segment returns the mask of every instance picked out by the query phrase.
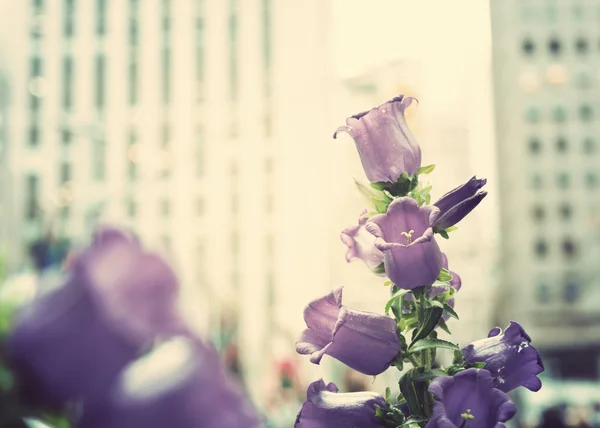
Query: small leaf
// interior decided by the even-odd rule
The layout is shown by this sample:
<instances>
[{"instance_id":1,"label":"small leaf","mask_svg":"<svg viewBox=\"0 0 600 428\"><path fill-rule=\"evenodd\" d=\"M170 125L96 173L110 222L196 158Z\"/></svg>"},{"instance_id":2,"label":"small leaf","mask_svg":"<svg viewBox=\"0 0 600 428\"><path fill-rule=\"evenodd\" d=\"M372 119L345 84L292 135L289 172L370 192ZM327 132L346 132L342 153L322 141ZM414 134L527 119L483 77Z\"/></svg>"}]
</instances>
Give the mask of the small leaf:
<instances>
[{"instance_id":1,"label":"small leaf","mask_svg":"<svg viewBox=\"0 0 600 428\"><path fill-rule=\"evenodd\" d=\"M377 418L381 419L385 417L385 414L382 408L377 405L375 405L376 415Z\"/></svg>"},{"instance_id":2,"label":"small leaf","mask_svg":"<svg viewBox=\"0 0 600 428\"><path fill-rule=\"evenodd\" d=\"M469 364L469 366L476 368L481 369L485 367L485 362L477 362Z\"/></svg>"},{"instance_id":3,"label":"small leaf","mask_svg":"<svg viewBox=\"0 0 600 428\"><path fill-rule=\"evenodd\" d=\"M372 272L376 274L384 274L385 272L385 270L384 263L382 263L376 267L372 269Z\"/></svg>"},{"instance_id":4,"label":"small leaf","mask_svg":"<svg viewBox=\"0 0 600 428\"><path fill-rule=\"evenodd\" d=\"M454 354L453 364L462 364L464 361L464 356L460 350L456 350L455 349Z\"/></svg>"},{"instance_id":5,"label":"small leaf","mask_svg":"<svg viewBox=\"0 0 600 428\"><path fill-rule=\"evenodd\" d=\"M442 231L436 232L445 239L449 239L448 233L444 230L440 230Z\"/></svg>"},{"instance_id":6,"label":"small leaf","mask_svg":"<svg viewBox=\"0 0 600 428\"><path fill-rule=\"evenodd\" d=\"M446 282L447 281L451 281L452 279L452 277L447 269L442 268L437 278L438 281Z\"/></svg>"},{"instance_id":7,"label":"small leaf","mask_svg":"<svg viewBox=\"0 0 600 428\"><path fill-rule=\"evenodd\" d=\"M418 174L428 174L432 172L435 168L435 164L431 164L423 167L420 167L417 173Z\"/></svg>"},{"instance_id":8,"label":"small leaf","mask_svg":"<svg viewBox=\"0 0 600 428\"><path fill-rule=\"evenodd\" d=\"M434 330L438 323L443 313L443 308L437 307L433 307L425 310L425 319L423 323L420 327L413 339L413 344L418 341L425 338Z\"/></svg>"},{"instance_id":9,"label":"small leaf","mask_svg":"<svg viewBox=\"0 0 600 428\"><path fill-rule=\"evenodd\" d=\"M399 293L394 295L387 303L385 307L385 311L386 315L390 315L389 314L390 309L394 303L395 302L409 292L409 290L401 290Z\"/></svg>"},{"instance_id":10,"label":"small leaf","mask_svg":"<svg viewBox=\"0 0 600 428\"><path fill-rule=\"evenodd\" d=\"M444 230L448 233L452 232L453 231L458 229L458 226L455 225L451 226Z\"/></svg>"},{"instance_id":11,"label":"small leaf","mask_svg":"<svg viewBox=\"0 0 600 428\"><path fill-rule=\"evenodd\" d=\"M448 334L451 334L451 332L448 327L446 323L443 319L439 319L441 320L438 323L438 327L439 327L443 330Z\"/></svg>"},{"instance_id":12,"label":"small leaf","mask_svg":"<svg viewBox=\"0 0 600 428\"><path fill-rule=\"evenodd\" d=\"M458 320L459 318L457 314L451 306L446 303L445 303L443 307L446 314Z\"/></svg>"},{"instance_id":13,"label":"small leaf","mask_svg":"<svg viewBox=\"0 0 600 428\"><path fill-rule=\"evenodd\" d=\"M440 348L455 350L459 350L459 347L455 344L444 340L438 339L422 339L414 343L413 342L409 348L409 352L417 352L422 350Z\"/></svg>"},{"instance_id":14,"label":"small leaf","mask_svg":"<svg viewBox=\"0 0 600 428\"><path fill-rule=\"evenodd\" d=\"M385 399L388 404L390 403L391 395L391 390L389 386L387 386L385 392Z\"/></svg>"},{"instance_id":15,"label":"small leaf","mask_svg":"<svg viewBox=\"0 0 600 428\"><path fill-rule=\"evenodd\" d=\"M447 374L444 370L438 369L431 369L419 374L417 374L413 376L413 380L418 382L420 381L424 381L431 380L437 377L443 376L447 376Z\"/></svg>"},{"instance_id":16,"label":"small leaf","mask_svg":"<svg viewBox=\"0 0 600 428\"><path fill-rule=\"evenodd\" d=\"M394 285L393 282L388 280L389 281L384 282L383 286L387 287L390 286Z\"/></svg>"},{"instance_id":17,"label":"small leaf","mask_svg":"<svg viewBox=\"0 0 600 428\"><path fill-rule=\"evenodd\" d=\"M389 204L386 202L377 199L372 197L371 201L377 212L381 214L386 213Z\"/></svg>"}]
</instances>

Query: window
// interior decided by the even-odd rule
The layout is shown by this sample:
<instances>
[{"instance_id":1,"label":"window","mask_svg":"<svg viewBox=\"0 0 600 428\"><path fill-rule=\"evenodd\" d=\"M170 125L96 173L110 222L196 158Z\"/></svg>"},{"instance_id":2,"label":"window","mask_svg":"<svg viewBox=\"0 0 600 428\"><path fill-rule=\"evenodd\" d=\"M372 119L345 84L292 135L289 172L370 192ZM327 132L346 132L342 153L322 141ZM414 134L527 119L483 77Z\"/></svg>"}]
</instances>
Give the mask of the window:
<instances>
[{"instance_id":1,"label":"window","mask_svg":"<svg viewBox=\"0 0 600 428\"><path fill-rule=\"evenodd\" d=\"M576 255L577 251L576 245L572 239L570 238L565 238L563 241L561 246L564 257L568 259L572 259Z\"/></svg>"},{"instance_id":2,"label":"window","mask_svg":"<svg viewBox=\"0 0 600 428\"><path fill-rule=\"evenodd\" d=\"M70 144L71 140L71 133L67 130L62 130L61 134L61 138L63 145L67 146Z\"/></svg>"},{"instance_id":3,"label":"window","mask_svg":"<svg viewBox=\"0 0 600 428\"><path fill-rule=\"evenodd\" d=\"M92 169L93 179L97 181L102 181L105 177L105 142L102 140L93 140L92 143L93 147L92 154Z\"/></svg>"},{"instance_id":4,"label":"window","mask_svg":"<svg viewBox=\"0 0 600 428\"><path fill-rule=\"evenodd\" d=\"M39 125L36 123L32 123L29 127L29 137L28 139L30 148L31 147L37 147L40 141L40 134Z\"/></svg>"},{"instance_id":5,"label":"window","mask_svg":"<svg viewBox=\"0 0 600 428\"><path fill-rule=\"evenodd\" d=\"M532 40L528 38L523 41L522 45L522 49L525 54L529 56L531 56L535 51L535 46Z\"/></svg>"},{"instance_id":6,"label":"window","mask_svg":"<svg viewBox=\"0 0 600 428\"><path fill-rule=\"evenodd\" d=\"M128 61L130 61L128 69L128 77L129 105L133 106L137 105L138 101L138 70L137 59L133 54Z\"/></svg>"},{"instance_id":7,"label":"window","mask_svg":"<svg viewBox=\"0 0 600 428\"><path fill-rule=\"evenodd\" d=\"M271 63L272 47L271 43L272 37L272 22L271 24L272 15L271 13L272 9L271 0L262 0L263 24L263 56L264 66L266 70L270 69Z\"/></svg>"},{"instance_id":8,"label":"window","mask_svg":"<svg viewBox=\"0 0 600 428\"><path fill-rule=\"evenodd\" d=\"M560 153L564 153L567 151L568 143L567 145L567 140L563 137L559 137L556 142L556 147L558 152Z\"/></svg>"},{"instance_id":9,"label":"window","mask_svg":"<svg viewBox=\"0 0 600 428\"><path fill-rule=\"evenodd\" d=\"M546 241L541 238L536 241L534 248L536 255L540 258L544 258L548 253L548 247Z\"/></svg>"},{"instance_id":10,"label":"window","mask_svg":"<svg viewBox=\"0 0 600 428\"><path fill-rule=\"evenodd\" d=\"M166 218L167 217L169 217L171 209L170 201L168 200L163 200L161 203L161 215Z\"/></svg>"},{"instance_id":11,"label":"window","mask_svg":"<svg viewBox=\"0 0 600 428\"><path fill-rule=\"evenodd\" d=\"M545 283L538 283L535 289L536 299L539 303L547 303L550 299L550 287Z\"/></svg>"},{"instance_id":12,"label":"window","mask_svg":"<svg viewBox=\"0 0 600 428\"><path fill-rule=\"evenodd\" d=\"M43 0L33 0L33 6L32 4L34 14L39 14L43 13L44 5Z\"/></svg>"},{"instance_id":13,"label":"window","mask_svg":"<svg viewBox=\"0 0 600 428\"><path fill-rule=\"evenodd\" d=\"M538 190L542 188L543 186L543 181L541 175L538 173L537 173L533 175L531 179L531 185L533 189Z\"/></svg>"},{"instance_id":14,"label":"window","mask_svg":"<svg viewBox=\"0 0 600 428\"><path fill-rule=\"evenodd\" d=\"M25 215L26 219L31 220L35 219L38 215L38 210L39 208L38 203L39 181L36 175L31 174L26 177L25 192L25 200L26 204L25 211Z\"/></svg>"},{"instance_id":15,"label":"window","mask_svg":"<svg viewBox=\"0 0 600 428\"><path fill-rule=\"evenodd\" d=\"M127 162L128 176L130 181L135 182L137 179L138 172L137 167L137 163L139 158L138 149L137 136L134 131L130 131L129 135L129 139L127 153Z\"/></svg>"},{"instance_id":16,"label":"window","mask_svg":"<svg viewBox=\"0 0 600 428\"><path fill-rule=\"evenodd\" d=\"M96 31L97 35L104 35L106 31L106 4L107 0L96 0Z\"/></svg>"},{"instance_id":17,"label":"window","mask_svg":"<svg viewBox=\"0 0 600 428\"><path fill-rule=\"evenodd\" d=\"M237 55L238 41L238 23L237 0L229 0L230 13L229 18L229 69L230 91L230 98L233 102L237 99L238 85Z\"/></svg>"},{"instance_id":18,"label":"window","mask_svg":"<svg viewBox=\"0 0 600 428\"><path fill-rule=\"evenodd\" d=\"M72 90L73 86L73 61L72 57L68 56L63 59L63 78L62 87L63 85L62 100L63 108L66 110L71 110L73 103L73 94Z\"/></svg>"},{"instance_id":19,"label":"window","mask_svg":"<svg viewBox=\"0 0 600 428\"><path fill-rule=\"evenodd\" d=\"M162 178L168 178L171 173L170 154L171 156L171 129L169 123L164 123L162 127L161 134L162 144L162 163L163 161L162 170Z\"/></svg>"},{"instance_id":20,"label":"window","mask_svg":"<svg viewBox=\"0 0 600 428\"><path fill-rule=\"evenodd\" d=\"M540 112L538 108L534 106L531 106L526 109L526 120L531 123L535 123L539 121L540 117Z\"/></svg>"},{"instance_id":21,"label":"window","mask_svg":"<svg viewBox=\"0 0 600 428\"><path fill-rule=\"evenodd\" d=\"M171 100L171 51L169 46L164 46L162 53L162 100L164 104L169 104Z\"/></svg>"},{"instance_id":22,"label":"window","mask_svg":"<svg viewBox=\"0 0 600 428\"><path fill-rule=\"evenodd\" d=\"M203 10L198 10L199 15L196 20L196 35L195 39L196 45L196 89L197 91L196 98L199 102L204 99L204 87L205 65L205 32L204 25Z\"/></svg>"},{"instance_id":23,"label":"window","mask_svg":"<svg viewBox=\"0 0 600 428\"><path fill-rule=\"evenodd\" d=\"M60 168L59 185L62 185L67 182L71 180L71 165L70 163L65 161L66 162L62 162Z\"/></svg>"},{"instance_id":24,"label":"window","mask_svg":"<svg viewBox=\"0 0 600 428\"><path fill-rule=\"evenodd\" d=\"M595 171L589 171L586 173L585 180L586 186L589 188L594 188L596 187L598 183L598 179L597 175Z\"/></svg>"},{"instance_id":25,"label":"window","mask_svg":"<svg viewBox=\"0 0 600 428\"><path fill-rule=\"evenodd\" d=\"M566 189L569 187L570 183L570 177L567 173L563 172L558 174L557 178L558 186L562 189Z\"/></svg>"},{"instance_id":26,"label":"window","mask_svg":"<svg viewBox=\"0 0 600 428\"><path fill-rule=\"evenodd\" d=\"M171 0L162 0L162 28L164 36L168 38L171 28Z\"/></svg>"},{"instance_id":27,"label":"window","mask_svg":"<svg viewBox=\"0 0 600 428\"><path fill-rule=\"evenodd\" d=\"M593 111L591 106L586 104L583 105L579 107L579 115L581 120L586 122L591 120L593 117Z\"/></svg>"},{"instance_id":28,"label":"window","mask_svg":"<svg viewBox=\"0 0 600 428\"><path fill-rule=\"evenodd\" d=\"M538 154L541 150L541 143L539 139L537 138L531 138L529 141L529 149L532 154Z\"/></svg>"},{"instance_id":29,"label":"window","mask_svg":"<svg viewBox=\"0 0 600 428\"><path fill-rule=\"evenodd\" d=\"M129 11L130 15L129 24L129 42L131 46L137 46L138 42L139 33L138 29L139 11L139 0L129 0Z\"/></svg>"},{"instance_id":30,"label":"window","mask_svg":"<svg viewBox=\"0 0 600 428\"><path fill-rule=\"evenodd\" d=\"M101 54L96 56L96 65L95 94L95 105L98 110L103 110L105 103L105 56Z\"/></svg>"},{"instance_id":31,"label":"window","mask_svg":"<svg viewBox=\"0 0 600 428\"><path fill-rule=\"evenodd\" d=\"M553 110L553 119L557 122L563 122L566 120L567 116L567 112L565 107L561 106L556 106Z\"/></svg>"},{"instance_id":32,"label":"window","mask_svg":"<svg viewBox=\"0 0 600 428\"><path fill-rule=\"evenodd\" d=\"M579 54L583 54L587 53L588 49L588 44L587 40L581 37L576 40L575 45L576 50Z\"/></svg>"},{"instance_id":33,"label":"window","mask_svg":"<svg viewBox=\"0 0 600 428\"><path fill-rule=\"evenodd\" d=\"M585 154L591 154L596 152L596 146L595 141L591 138L589 137L583 140L583 149Z\"/></svg>"},{"instance_id":34,"label":"window","mask_svg":"<svg viewBox=\"0 0 600 428\"><path fill-rule=\"evenodd\" d=\"M70 37L74 35L74 14L75 0L64 0L64 34L66 37Z\"/></svg>"},{"instance_id":35,"label":"window","mask_svg":"<svg viewBox=\"0 0 600 428\"><path fill-rule=\"evenodd\" d=\"M579 298L580 291L578 282L570 278L565 284L563 290L563 297L566 303L572 303L576 302Z\"/></svg>"},{"instance_id":36,"label":"window","mask_svg":"<svg viewBox=\"0 0 600 428\"><path fill-rule=\"evenodd\" d=\"M137 204L135 200L130 198L126 203L128 216L131 218L135 217L137 212Z\"/></svg>"},{"instance_id":37,"label":"window","mask_svg":"<svg viewBox=\"0 0 600 428\"><path fill-rule=\"evenodd\" d=\"M551 54L556 56L560 54L561 52L561 44L557 38L551 38L548 44L548 48Z\"/></svg>"},{"instance_id":38,"label":"window","mask_svg":"<svg viewBox=\"0 0 600 428\"><path fill-rule=\"evenodd\" d=\"M560 217L564 220L569 220L572 216L572 206L568 203L562 203L559 207L559 211Z\"/></svg>"},{"instance_id":39,"label":"window","mask_svg":"<svg viewBox=\"0 0 600 428\"><path fill-rule=\"evenodd\" d=\"M536 222L540 222L544 220L545 216L545 211L543 207L539 205L535 205L537 206L532 207L531 213L533 218Z\"/></svg>"}]
</instances>

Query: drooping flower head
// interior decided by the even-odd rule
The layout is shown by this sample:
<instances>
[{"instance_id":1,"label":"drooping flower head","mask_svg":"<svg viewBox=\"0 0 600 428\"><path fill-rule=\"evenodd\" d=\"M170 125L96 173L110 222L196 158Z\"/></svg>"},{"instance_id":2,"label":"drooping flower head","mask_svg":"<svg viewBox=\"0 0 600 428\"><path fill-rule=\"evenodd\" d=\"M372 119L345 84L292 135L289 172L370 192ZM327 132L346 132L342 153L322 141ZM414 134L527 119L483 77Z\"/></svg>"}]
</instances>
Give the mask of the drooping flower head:
<instances>
[{"instance_id":1,"label":"drooping flower head","mask_svg":"<svg viewBox=\"0 0 600 428\"><path fill-rule=\"evenodd\" d=\"M396 182L402 173L416 174L421 165L421 150L414 137L407 125L404 112L411 104L414 98L399 95L388 102L374 108L369 111L360 113L351 117L346 120L346 126L339 127L334 134L335 139L339 132L346 132L353 137L366 175L371 182Z\"/></svg>"},{"instance_id":2,"label":"drooping flower head","mask_svg":"<svg viewBox=\"0 0 600 428\"><path fill-rule=\"evenodd\" d=\"M138 242L130 239L127 234L111 233L98 233L91 246L78 255L60 287L42 295L31 303L17 318L8 341L8 352L16 368L27 380L31 400L51 404L71 399L98 400L104 395L121 369L159 335L167 335L182 328L175 308L178 283L172 270L159 256L144 251Z\"/></svg>"},{"instance_id":3,"label":"drooping flower head","mask_svg":"<svg viewBox=\"0 0 600 428\"><path fill-rule=\"evenodd\" d=\"M504 332L498 327L491 330L487 338L472 343L462 349L466 362L471 363L481 362L485 363L484 369L489 370L494 379L494 386L504 392L508 392L522 385L532 391L538 391L541 387L541 382L537 375L543 371L544 367L540 356L536 349L530 345L531 339L518 323L511 321L509 326Z\"/></svg>"},{"instance_id":4,"label":"drooping flower head","mask_svg":"<svg viewBox=\"0 0 600 428\"><path fill-rule=\"evenodd\" d=\"M468 214L487 196L487 191L479 191L479 189L485 185L487 181L486 179L478 179L474 176L466 183L452 190L441 197L434 205L440 209L441 214L433 225L436 230L444 230L454 225L464 218Z\"/></svg>"},{"instance_id":5,"label":"drooping flower head","mask_svg":"<svg viewBox=\"0 0 600 428\"><path fill-rule=\"evenodd\" d=\"M379 249L375 247L375 237L366 230L365 225L368 219L365 215L367 211L364 210L358 220L358 225L348 227L341 232L341 240L348 248L345 259L349 262L359 259L363 261L368 268L372 270L380 265L383 261L383 254Z\"/></svg>"},{"instance_id":6,"label":"drooping flower head","mask_svg":"<svg viewBox=\"0 0 600 428\"><path fill-rule=\"evenodd\" d=\"M297 353L310 355L310 361L318 365L325 354L337 359L352 368L362 373L370 375L378 375L387 369L400 350L401 345L398 336L396 323L392 318L373 313L352 309L342 305L342 288L338 288L328 295L310 302L304 312L304 318L308 328L304 330L296 344Z\"/></svg>"},{"instance_id":7,"label":"drooping flower head","mask_svg":"<svg viewBox=\"0 0 600 428\"><path fill-rule=\"evenodd\" d=\"M493 387L492 377L487 370L471 368L460 372L452 376L444 376L435 378L429 386L429 390L434 396L435 401L433 409L433 414L425 428L501 428L505 427L504 423L514 416L516 412L516 407L507 394Z\"/></svg>"},{"instance_id":8,"label":"drooping flower head","mask_svg":"<svg viewBox=\"0 0 600 428\"><path fill-rule=\"evenodd\" d=\"M104 403L100 406L84 407L83 416L77 427L84 428L128 428L132 427L159 428L171 427L184 428L216 427L223 428L257 428L259 423L256 413L242 393L238 385L229 378L220 362L217 352L211 347L191 337L179 336L161 344L148 355L129 365L122 373Z\"/></svg>"},{"instance_id":9,"label":"drooping flower head","mask_svg":"<svg viewBox=\"0 0 600 428\"><path fill-rule=\"evenodd\" d=\"M409 197L402 197L396 199L390 204L386 213L374 216L367 223L365 228L377 238L374 245L383 252L385 271L388 277L399 287L403 289L412 289L433 284L440 273L443 263L442 253L434 237L432 226L439 215L439 209L432 206L419 206L415 200Z\"/></svg>"},{"instance_id":10,"label":"drooping flower head","mask_svg":"<svg viewBox=\"0 0 600 428\"><path fill-rule=\"evenodd\" d=\"M376 405L383 409L387 407L385 400L382 396L371 392L339 393L337 386L333 383L326 384L322 379L312 383L307 389L307 398L297 416L294 428L372 428L382 428L376 415Z\"/></svg>"}]
</instances>

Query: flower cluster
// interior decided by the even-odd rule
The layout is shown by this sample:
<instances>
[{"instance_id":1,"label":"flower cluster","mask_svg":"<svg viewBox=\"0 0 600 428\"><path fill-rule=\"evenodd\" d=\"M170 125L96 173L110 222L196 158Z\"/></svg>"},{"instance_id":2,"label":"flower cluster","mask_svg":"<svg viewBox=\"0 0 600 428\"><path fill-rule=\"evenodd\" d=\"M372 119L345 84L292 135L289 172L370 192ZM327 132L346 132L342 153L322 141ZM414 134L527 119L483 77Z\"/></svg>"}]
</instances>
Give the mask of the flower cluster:
<instances>
[{"instance_id":1,"label":"flower cluster","mask_svg":"<svg viewBox=\"0 0 600 428\"><path fill-rule=\"evenodd\" d=\"M430 173L434 166L421 166L421 150L407 125L404 113L414 99L400 95L385 104L351 117L334 133L346 132L354 139L370 186L357 183L375 211L362 211L357 224L342 230L341 239L348 248L346 255L348 261L360 259L374 274L390 278L385 284L393 290L385 309L386 315L362 311L343 305L341 288L308 304L303 315L307 326L296 344L297 353L310 355L310 361L318 365L325 354L364 374L379 375L393 365L402 372L399 395L394 400L388 387L385 397L369 392L341 394L333 383L327 385L320 379L309 386L306 400L298 414L294 428L373 428L378 427L477 428L502 427L517 411L507 392L521 386L537 392L542 386L537 375L543 371L543 364L528 335L518 323L512 321L506 330L492 329L488 337L461 348L455 343L438 339L438 328L450 333L447 322L450 317L459 318L454 309L455 295L461 287L461 277L448 270L448 259L441 249L435 237L449 238L449 232L486 197L487 191L481 190L487 180L474 177L431 204L429 193L432 187L420 184L418 176ZM454 364L444 368L436 368L435 361L437 349L454 350Z\"/></svg>"},{"instance_id":2,"label":"flower cluster","mask_svg":"<svg viewBox=\"0 0 600 428\"><path fill-rule=\"evenodd\" d=\"M17 316L6 340L6 349L13 371L19 381L19 395L29 408L15 417L44 417L50 414L65 414L74 425L81 428L178 427L182 428L221 427L226 428L259 427L258 418L239 388L225 373L215 349L195 335L180 316L177 308L178 282L172 269L159 255L146 251L134 236L113 228L102 228L97 231L90 246L71 260L63 282L52 290L39 296Z\"/></svg>"}]
</instances>

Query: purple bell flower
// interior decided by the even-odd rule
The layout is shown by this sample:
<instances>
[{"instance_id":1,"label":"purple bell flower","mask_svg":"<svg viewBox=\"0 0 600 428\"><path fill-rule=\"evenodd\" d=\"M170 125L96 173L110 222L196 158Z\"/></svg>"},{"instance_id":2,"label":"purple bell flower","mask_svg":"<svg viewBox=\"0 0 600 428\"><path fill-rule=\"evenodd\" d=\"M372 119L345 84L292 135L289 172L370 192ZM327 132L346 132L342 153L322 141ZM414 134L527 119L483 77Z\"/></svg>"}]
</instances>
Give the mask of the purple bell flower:
<instances>
[{"instance_id":1,"label":"purple bell flower","mask_svg":"<svg viewBox=\"0 0 600 428\"><path fill-rule=\"evenodd\" d=\"M78 424L78 428L128 428L133 427L156 428L174 427L181 428L199 428L208 427L231 428L259 428L259 421L254 409L242 393L238 385L229 378L219 360L219 356L213 348L189 337L175 337L159 346L148 355L128 366L124 371L103 405L95 407L84 407L82 420Z\"/></svg>"},{"instance_id":2,"label":"purple bell flower","mask_svg":"<svg viewBox=\"0 0 600 428\"><path fill-rule=\"evenodd\" d=\"M308 328L304 330L296 344L296 349L299 354L310 355L310 361L315 364L319 364L322 358L326 354L340 361L350 367L362 373L369 375L377 375L385 371L390 365L400 350L401 345L398 336L396 323L392 318L373 313L352 309L342 305L342 288L338 288L326 296L315 300L308 304L304 312L304 318Z\"/></svg>"},{"instance_id":3,"label":"purple bell flower","mask_svg":"<svg viewBox=\"0 0 600 428\"><path fill-rule=\"evenodd\" d=\"M384 398L376 393L368 392L344 393L337 393L338 389L334 383L325 384L322 379L312 383L307 389L307 398L297 416L294 428L353 428L357 427L364 428L381 428L381 424L376 416L376 406L386 409L387 405Z\"/></svg>"},{"instance_id":4,"label":"purple bell flower","mask_svg":"<svg viewBox=\"0 0 600 428\"><path fill-rule=\"evenodd\" d=\"M435 400L432 416L425 428L501 428L505 427L504 423L514 416L516 412L516 407L507 394L493 387L493 379L487 370L471 368L460 372L452 376L443 376L434 379L428 389L434 396Z\"/></svg>"},{"instance_id":5,"label":"purple bell flower","mask_svg":"<svg viewBox=\"0 0 600 428\"><path fill-rule=\"evenodd\" d=\"M477 191L486 184L487 179L478 179L474 176L466 183L452 190L441 197L434 205L440 209L441 214L432 226L437 230L444 230L456 224L474 209L483 199L487 195L487 191Z\"/></svg>"},{"instance_id":6,"label":"purple bell flower","mask_svg":"<svg viewBox=\"0 0 600 428\"><path fill-rule=\"evenodd\" d=\"M365 209L359 218L357 226L351 226L345 229L341 233L341 240L348 248L345 259L349 262L360 258L371 271L383 263L383 254L379 249L375 247L375 237L366 230L365 225L369 219L365 215L367 211ZM385 276L383 273L379 275Z\"/></svg>"},{"instance_id":7,"label":"purple bell flower","mask_svg":"<svg viewBox=\"0 0 600 428\"><path fill-rule=\"evenodd\" d=\"M433 284L440 273L443 263L442 253L434 237L432 226L440 214L439 209L433 206L419 206L415 200L409 197L402 197L396 199L390 204L386 213L374 216L366 223L366 229L376 237L375 246L383 252L385 271L387 275L400 289L412 289Z\"/></svg>"},{"instance_id":8,"label":"purple bell flower","mask_svg":"<svg viewBox=\"0 0 600 428\"><path fill-rule=\"evenodd\" d=\"M462 349L466 362L471 363L481 362L485 363L484 369L489 371L494 379L494 386L504 392L508 392L522 385L532 391L538 391L541 387L541 382L537 375L543 371L544 367L540 356L536 349L530 345L531 339L518 323L511 321L509 326L504 332L497 327L491 330L487 338L476 341Z\"/></svg>"},{"instance_id":9,"label":"purple bell flower","mask_svg":"<svg viewBox=\"0 0 600 428\"><path fill-rule=\"evenodd\" d=\"M421 150L414 137L407 125L404 112L415 98L399 95L390 101L366 112L360 113L347 119L346 126L339 127L334 134L335 139L339 132L346 132L354 139L366 175L371 182L396 182L402 173L416 174L421 166Z\"/></svg>"},{"instance_id":10,"label":"purple bell flower","mask_svg":"<svg viewBox=\"0 0 600 428\"><path fill-rule=\"evenodd\" d=\"M179 285L171 268L157 255L144 252L137 241L132 240L125 234L120 235L113 230L97 234L92 245L78 256L60 287L41 295L19 314L7 342L8 351L16 370L28 381L26 394L31 401L52 405L71 399L100 400L110 387L120 370L159 335L167 335L181 329L181 323L174 310Z\"/></svg>"}]
</instances>

